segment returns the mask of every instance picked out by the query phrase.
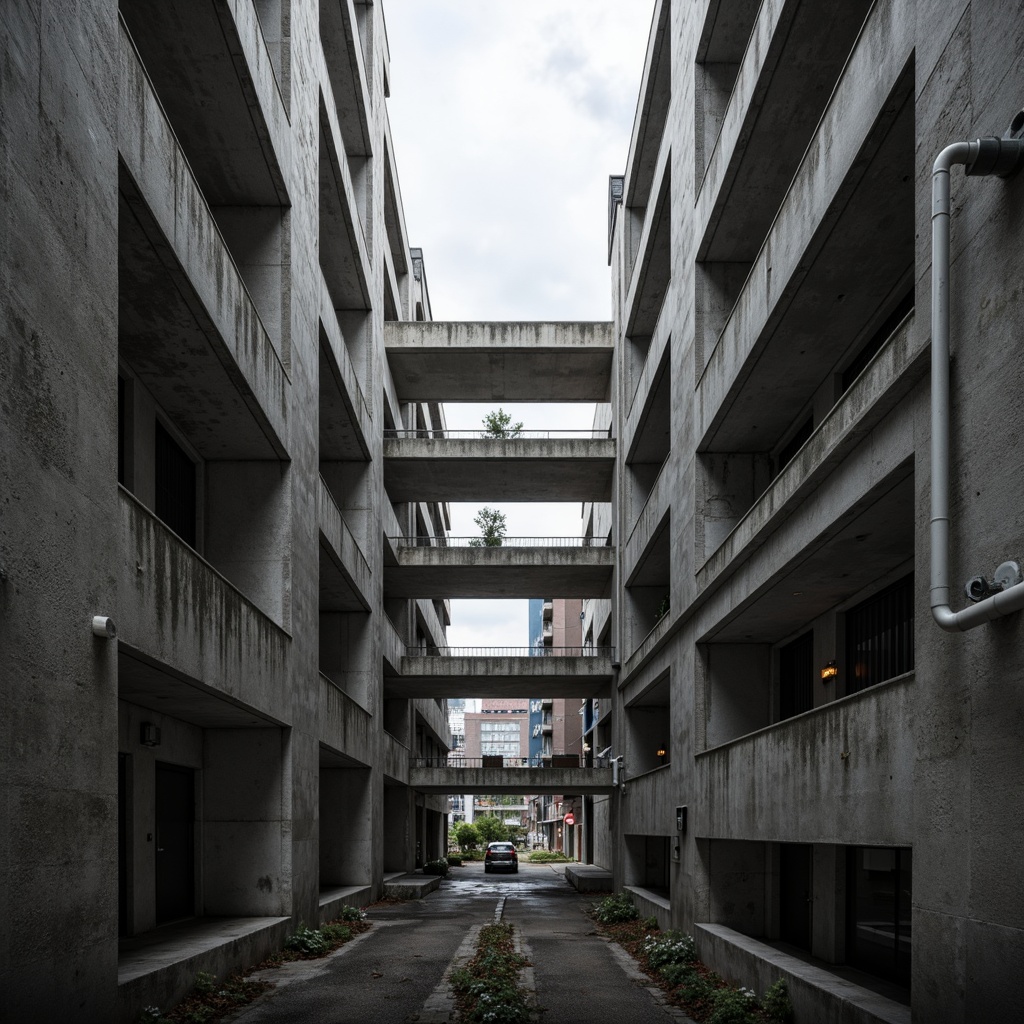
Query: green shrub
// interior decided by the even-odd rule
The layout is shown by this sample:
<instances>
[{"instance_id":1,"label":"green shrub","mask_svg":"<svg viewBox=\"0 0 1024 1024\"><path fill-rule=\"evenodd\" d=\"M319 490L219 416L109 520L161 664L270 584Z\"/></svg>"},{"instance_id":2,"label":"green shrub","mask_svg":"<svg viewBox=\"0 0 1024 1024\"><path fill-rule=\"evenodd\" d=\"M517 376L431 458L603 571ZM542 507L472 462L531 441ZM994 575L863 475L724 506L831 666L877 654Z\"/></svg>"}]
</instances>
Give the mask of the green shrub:
<instances>
[{"instance_id":1,"label":"green shrub","mask_svg":"<svg viewBox=\"0 0 1024 1024\"><path fill-rule=\"evenodd\" d=\"M461 856L451 855L451 854L447 856L448 867L461 867L463 862Z\"/></svg>"},{"instance_id":2,"label":"green shrub","mask_svg":"<svg viewBox=\"0 0 1024 1024\"><path fill-rule=\"evenodd\" d=\"M327 943L334 942L344 942L352 939L352 930L344 924L340 923L331 923L323 925L319 931Z\"/></svg>"},{"instance_id":3,"label":"green shrub","mask_svg":"<svg viewBox=\"0 0 1024 1024\"><path fill-rule=\"evenodd\" d=\"M567 857L561 853L549 851L534 851L528 855L528 860L533 863L562 863L571 862L571 858Z\"/></svg>"},{"instance_id":4,"label":"green shrub","mask_svg":"<svg viewBox=\"0 0 1024 1024\"><path fill-rule=\"evenodd\" d=\"M691 936L679 931L671 930L655 936L649 936L643 941L642 952L652 969L657 970L668 965L679 964L692 964L697 959L694 941Z\"/></svg>"},{"instance_id":5,"label":"green shrub","mask_svg":"<svg viewBox=\"0 0 1024 1024\"><path fill-rule=\"evenodd\" d=\"M755 994L749 989L731 987L717 989L711 996L712 1011L707 1020L707 1024L756 1024L757 1019L754 1012L757 1006Z\"/></svg>"},{"instance_id":6,"label":"green shrub","mask_svg":"<svg viewBox=\"0 0 1024 1024\"><path fill-rule=\"evenodd\" d=\"M705 981L692 963L670 963L660 968L659 972L672 988L682 986L689 988L699 987L698 983Z\"/></svg>"},{"instance_id":7,"label":"green shrub","mask_svg":"<svg viewBox=\"0 0 1024 1024\"><path fill-rule=\"evenodd\" d=\"M328 942L321 931L307 928L301 924L297 932L287 937L285 941L285 947L290 950L304 954L315 956L323 955L328 949Z\"/></svg>"},{"instance_id":8,"label":"green shrub","mask_svg":"<svg viewBox=\"0 0 1024 1024\"><path fill-rule=\"evenodd\" d=\"M443 857L439 859L430 861L424 864L422 870L425 875L434 875L444 877L448 874L449 861Z\"/></svg>"},{"instance_id":9,"label":"green shrub","mask_svg":"<svg viewBox=\"0 0 1024 1024\"><path fill-rule=\"evenodd\" d=\"M216 989L217 976L205 971L199 971L194 984L194 989L197 993L204 994L208 994L213 993Z\"/></svg>"},{"instance_id":10,"label":"green shrub","mask_svg":"<svg viewBox=\"0 0 1024 1024\"><path fill-rule=\"evenodd\" d=\"M359 908L345 904L341 909L339 916L342 921L360 921L366 918L365 912Z\"/></svg>"},{"instance_id":11,"label":"green shrub","mask_svg":"<svg viewBox=\"0 0 1024 1024\"><path fill-rule=\"evenodd\" d=\"M635 920L639 915L628 893L622 892L607 897L593 907L594 916L601 924L612 924Z\"/></svg>"},{"instance_id":12,"label":"green shrub","mask_svg":"<svg viewBox=\"0 0 1024 1024\"><path fill-rule=\"evenodd\" d=\"M778 979L767 990L760 1001L760 1007L764 1016L770 1021L779 1024L785 1024L792 1018L792 1008L788 995L786 984L783 979Z\"/></svg>"}]
</instances>

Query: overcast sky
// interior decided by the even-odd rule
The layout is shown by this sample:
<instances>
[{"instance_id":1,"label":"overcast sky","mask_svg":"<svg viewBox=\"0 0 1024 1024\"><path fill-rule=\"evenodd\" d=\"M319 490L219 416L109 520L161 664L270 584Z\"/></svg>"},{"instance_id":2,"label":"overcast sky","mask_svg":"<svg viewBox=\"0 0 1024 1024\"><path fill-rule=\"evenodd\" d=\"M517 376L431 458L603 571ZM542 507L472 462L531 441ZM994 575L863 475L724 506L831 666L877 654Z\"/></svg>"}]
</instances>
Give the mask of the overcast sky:
<instances>
[{"instance_id":1,"label":"overcast sky","mask_svg":"<svg viewBox=\"0 0 1024 1024\"><path fill-rule=\"evenodd\" d=\"M492 0L384 0L391 62L389 116L410 244L422 248L435 320L610 320L610 280L607 262L607 176L624 171L654 0L548 0L533 4ZM517 645L527 643L526 602L506 601L453 601L452 646ZM582 531L579 505L493 505L508 515L508 536L579 536ZM506 406L527 429L590 429L594 406ZM492 406L445 405L451 429L475 429ZM477 506L452 505L454 535L474 535Z\"/></svg>"}]
</instances>

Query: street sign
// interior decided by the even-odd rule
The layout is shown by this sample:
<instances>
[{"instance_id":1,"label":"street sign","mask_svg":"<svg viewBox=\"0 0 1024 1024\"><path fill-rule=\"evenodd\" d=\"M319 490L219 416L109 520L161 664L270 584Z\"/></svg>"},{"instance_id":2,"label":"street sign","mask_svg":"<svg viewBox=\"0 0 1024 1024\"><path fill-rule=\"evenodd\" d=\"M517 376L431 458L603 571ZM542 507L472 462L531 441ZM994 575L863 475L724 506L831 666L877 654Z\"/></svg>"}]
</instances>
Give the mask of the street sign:
<instances>
[{"instance_id":1,"label":"street sign","mask_svg":"<svg viewBox=\"0 0 1024 1024\"><path fill-rule=\"evenodd\" d=\"M569 811L564 817L564 824L567 826L573 826L575 823L575 818L573 813Z\"/></svg>"}]
</instances>

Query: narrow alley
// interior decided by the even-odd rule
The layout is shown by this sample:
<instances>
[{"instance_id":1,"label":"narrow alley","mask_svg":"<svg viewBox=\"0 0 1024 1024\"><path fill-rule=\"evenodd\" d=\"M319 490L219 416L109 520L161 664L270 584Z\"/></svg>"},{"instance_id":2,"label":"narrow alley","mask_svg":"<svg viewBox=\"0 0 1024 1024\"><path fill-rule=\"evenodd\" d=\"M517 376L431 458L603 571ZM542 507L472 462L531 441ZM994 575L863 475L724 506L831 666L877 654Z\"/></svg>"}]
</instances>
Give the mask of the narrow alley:
<instances>
[{"instance_id":1,"label":"narrow alley","mask_svg":"<svg viewBox=\"0 0 1024 1024\"><path fill-rule=\"evenodd\" d=\"M537 1018L549 1024L637 1024L686 1019L677 1011L664 1008L633 969L629 958L618 948L596 934L586 910L596 897L579 894L565 881L562 865L522 865L517 875L485 876L481 864L467 864L425 899L374 907L369 913L374 928L324 960L295 962L261 975L278 986L230 1020L239 1024L400 1024L443 1024L452 1010L445 973L454 960L468 958L478 928L499 918L515 926L532 967L525 982L535 987Z\"/></svg>"}]
</instances>

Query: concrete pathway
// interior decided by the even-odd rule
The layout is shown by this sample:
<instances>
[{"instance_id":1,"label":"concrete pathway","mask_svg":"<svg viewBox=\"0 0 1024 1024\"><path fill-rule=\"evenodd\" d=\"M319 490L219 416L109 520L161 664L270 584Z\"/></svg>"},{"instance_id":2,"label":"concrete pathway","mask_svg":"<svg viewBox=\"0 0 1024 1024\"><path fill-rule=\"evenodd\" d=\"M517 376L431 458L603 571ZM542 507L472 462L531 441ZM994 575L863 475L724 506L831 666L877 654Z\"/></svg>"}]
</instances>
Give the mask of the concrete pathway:
<instances>
[{"instance_id":1,"label":"concrete pathway","mask_svg":"<svg viewBox=\"0 0 1024 1024\"><path fill-rule=\"evenodd\" d=\"M522 865L517 875L485 875L480 864L452 870L455 877L425 899L371 909L373 928L325 960L294 963L264 974L279 987L229 1019L240 1024L445 1024L452 1010L446 978L453 966L471 957L479 928L499 917L516 925L534 969L527 972L527 984L534 986L542 1024L667 1024L688 1019L665 1006L621 950L595 934L591 920L582 912L594 898L578 895L565 879L562 866Z\"/></svg>"}]
</instances>

